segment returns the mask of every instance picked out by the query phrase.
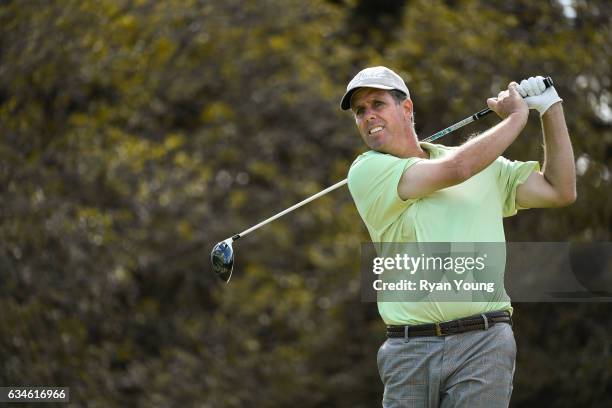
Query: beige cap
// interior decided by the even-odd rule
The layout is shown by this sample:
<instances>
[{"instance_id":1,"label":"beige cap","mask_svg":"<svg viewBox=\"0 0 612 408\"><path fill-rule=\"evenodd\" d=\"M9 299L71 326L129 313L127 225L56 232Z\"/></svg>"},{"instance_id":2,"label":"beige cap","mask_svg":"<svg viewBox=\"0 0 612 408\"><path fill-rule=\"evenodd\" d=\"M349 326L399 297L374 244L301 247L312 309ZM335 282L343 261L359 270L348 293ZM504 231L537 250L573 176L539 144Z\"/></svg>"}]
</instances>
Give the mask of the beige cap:
<instances>
[{"instance_id":1,"label":"beige cap","mask_svg":"<svg viewBox=\"0 0 612 408\"><path fill-rule=\"evenodd\" d=\"M390 90L395 89L401 91L409 98L410 98L409 90L401 77L389 68L382 66L375 67L370 67L362 70L350 81L347 87L346 92L342 98L341 103L341 107L344 111L350 109L350 101L353 94L358 88L366 87Z\"/></svg>"}]
</instances>

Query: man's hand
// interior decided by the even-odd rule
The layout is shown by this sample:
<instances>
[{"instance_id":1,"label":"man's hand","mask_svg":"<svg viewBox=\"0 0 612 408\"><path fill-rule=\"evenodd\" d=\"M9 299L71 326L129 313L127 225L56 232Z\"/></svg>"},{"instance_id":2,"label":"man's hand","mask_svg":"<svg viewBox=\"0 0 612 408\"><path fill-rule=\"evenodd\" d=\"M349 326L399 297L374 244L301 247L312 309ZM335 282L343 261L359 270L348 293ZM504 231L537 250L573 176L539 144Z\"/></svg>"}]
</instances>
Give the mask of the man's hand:
<instances>
[{"instance_id":1,"label":"man's hand","mask_svg":"<svg viewBox=\"0 0 612 408\"><path fill-rule=\"evenodd\" d=\"M518 90L519 94L524 97L529 109L537 109L541 116L554 104L563 100L558 95L554 87L546 88L543 76L535 76L537 77L532 77L522 80Z\"/></svg>"},{"instance_id":2,"label":"man's hand","mask_svg":"<svg viewBox=\"0 0 612 408\"><path fill-rule=\"evenodd\" d=\"M487 99L487 106L503 119L504 119L513 114L516 114L521 117L526 121L528 114L528 105L518 92L518 84L515 82L511 82L508 87L508 89L499 93L497 98L491 98Z\"/></svg>"}]
</instances>

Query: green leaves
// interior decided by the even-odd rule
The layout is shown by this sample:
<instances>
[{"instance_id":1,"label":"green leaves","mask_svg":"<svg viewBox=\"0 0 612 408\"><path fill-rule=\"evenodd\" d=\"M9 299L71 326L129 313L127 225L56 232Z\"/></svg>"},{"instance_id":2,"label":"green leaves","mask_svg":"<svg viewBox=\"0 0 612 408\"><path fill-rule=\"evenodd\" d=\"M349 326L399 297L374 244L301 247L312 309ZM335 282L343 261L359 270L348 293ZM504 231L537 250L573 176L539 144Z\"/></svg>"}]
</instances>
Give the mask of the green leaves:
<instances>
[{"instance_id":1,"label":"green leaves","mask_svg":"<svg viewBox=\"0 0 612 408\"><path fill-rule=\"evenodd\" d=\"M506 222L508 240L609 240L610 147L612 140L608 113L610 97L610 14L602 1L576 3L576 17L566 17L560 4L511 1L501 6L482 1L412 1L375 9L363 2L311 1L65 1L60 3L4 2L0 8L0 273L0 353L6 362L0 383L70 385L73 400L101 406L288 406L370 406L379 404L382 389L376 371L375 352L384 335L374 304L359 304L359 244L369 238L346 189L336 191L236 242L236 270L229 286L217 281L209 266L211 246L346 177L351 161L364 149L351 117L337 107L349 78L366 65L385 64L405 77L415 104L417 131L422 138L484 107L485 101L512 81L534 74L551 75L563 100L577 158L581 156L578 203L568 209L526 212ZM518 321L528 355L537 357L519 361L518 383L524 385L533 361L545 361L550 354L581 370L581 378L593 384L602 365L581 365L560 343L541 350L533 348L542 335L531 327L546 314L531 307ZM539 124L534 116L520 139L507 151L510 158L528 160L540 158ZM515 389L516 401L537 405L548 384ZM594 344L607 338L588 324L594 340L581 345L589 361L603 361ZM492 117L443 141L449 145L496 122ZM558 406L571 403L569 380L558 374ZM605 404L605 392L578 394L575 405ZM561 317L554 333L571 336ZM586 314L598 309L582 304L571 310Z\"/></svg>"}]
</instances>

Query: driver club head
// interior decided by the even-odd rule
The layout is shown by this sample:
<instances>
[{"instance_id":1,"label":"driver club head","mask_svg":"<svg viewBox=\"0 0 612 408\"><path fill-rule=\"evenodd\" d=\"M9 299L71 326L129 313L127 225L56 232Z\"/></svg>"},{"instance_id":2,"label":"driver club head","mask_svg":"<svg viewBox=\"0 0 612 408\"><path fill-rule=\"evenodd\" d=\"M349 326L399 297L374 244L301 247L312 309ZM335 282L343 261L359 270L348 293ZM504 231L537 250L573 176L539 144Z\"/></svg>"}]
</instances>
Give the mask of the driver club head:
<instances>
[{"instance_id":1,"label":"driver club head","mask_svg":"<svg viewBox=\"0 0 612 408\"><path fill-rule=\"evenodd\" d=\"M232 239L230 239L217 243L214 247L211 253L211 261L213 270L218 277L228 283L232 275L234 259L234 255L232 245Z\"/></svg>"}]
</instances>

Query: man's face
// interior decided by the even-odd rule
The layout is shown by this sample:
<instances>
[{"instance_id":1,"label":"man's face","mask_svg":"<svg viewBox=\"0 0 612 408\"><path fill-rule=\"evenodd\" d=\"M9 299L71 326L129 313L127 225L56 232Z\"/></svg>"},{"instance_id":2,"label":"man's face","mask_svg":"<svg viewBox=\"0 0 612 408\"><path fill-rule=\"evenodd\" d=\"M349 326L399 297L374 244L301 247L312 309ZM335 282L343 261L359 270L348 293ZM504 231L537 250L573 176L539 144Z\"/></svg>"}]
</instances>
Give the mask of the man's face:
<instances>
[{"instance_id":1,"label":"man's face","mask_svg":"<svg viewBox=\"0 0 612 408\"><path fill-rule=\"evenodd\" d=\"M351 106L360 134L367 146L374 150L386 153L391 152L401 144L401 140L407 137L406 131L411 127L412 102L408 99L397 105L392 95L388 91L374 88L362 88L355 92L351 99Z\"/></svg>"}]
</instances>

